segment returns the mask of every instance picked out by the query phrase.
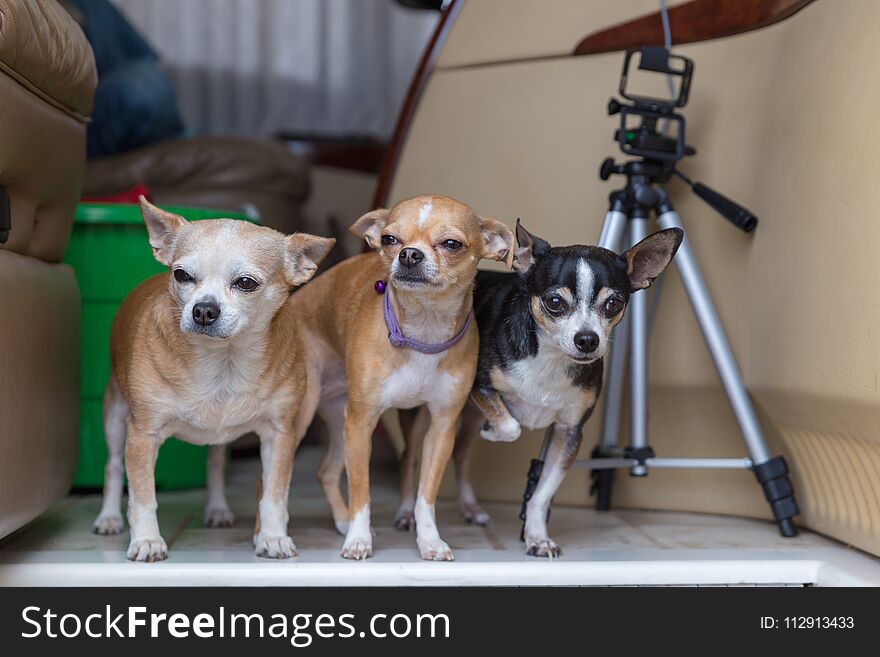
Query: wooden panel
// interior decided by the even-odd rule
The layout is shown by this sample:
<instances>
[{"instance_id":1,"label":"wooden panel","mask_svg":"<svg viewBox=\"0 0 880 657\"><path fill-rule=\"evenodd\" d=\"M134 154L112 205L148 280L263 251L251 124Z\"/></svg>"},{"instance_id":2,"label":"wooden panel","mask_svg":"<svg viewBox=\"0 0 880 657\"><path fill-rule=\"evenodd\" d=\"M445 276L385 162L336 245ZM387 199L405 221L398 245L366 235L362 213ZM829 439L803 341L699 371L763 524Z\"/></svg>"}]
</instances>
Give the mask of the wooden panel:
<instances>
[{"instance_id":1,"label":"wooden panel","mask_svg":"<svg viewBox=\"0 0 880 657\"><path fill-rule=\"evenodd\" d=\"M669 19L673 44L689 43L725 37L761 28L786 19L814 0L691 0L693 1L669 9ZM620 50L645 45L662 45L664 41L661 13L657 12L586 36L575 48L573 55L586 55Z\"/></svg>"},{"instance_id":2,"label":"wooden panel","mask_svg":"<svg viewBox=\"0 0 880 657\"><path fill-rule=\"evenodd\" d=\"M416 108L430 76L433 71L436 60L463 3L462 0L453 0L443 14L423 54L415 74L411 82L386 153L373 201L373 208L382 207L387 203L391 185L399 160Z\"/></svg>"},{"instance_id":3,"label":"wooden panel","mask_svg":"<svg viewBox=\"0 0 880 657\"><path fill-rule=\"evenodd\" d=\"M281 133L277 137L284 142L296 153L302 156L313 165L326 166L375 174L380 173L387 148L387 143L368 137L335 138L287 133Z\"/></svg>"}]
</instances>

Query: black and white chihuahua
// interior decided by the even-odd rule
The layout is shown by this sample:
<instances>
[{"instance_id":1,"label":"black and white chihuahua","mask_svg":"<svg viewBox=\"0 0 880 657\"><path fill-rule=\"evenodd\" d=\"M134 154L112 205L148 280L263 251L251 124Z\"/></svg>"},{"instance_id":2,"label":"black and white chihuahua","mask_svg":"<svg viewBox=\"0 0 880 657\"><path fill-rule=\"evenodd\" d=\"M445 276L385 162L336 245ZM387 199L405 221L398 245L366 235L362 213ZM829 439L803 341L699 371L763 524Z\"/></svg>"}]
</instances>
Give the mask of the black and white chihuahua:
<instances>
[{"instance_id":1,"label":"black and white chihuahua","mask_svg":"<svg viewBox=\"0 0 880 657\"><path fill-rule=\"evenodd\" d=\"M528 232L518 221L516 231L518 245L512 273L479 271L473 301L480 334L479 359L474 387L464 412L454 451L460 508L467 521L487 525L491 518L479 507L469 477L469 456L476 433L490 441L514 441L520 436L521 428L540 429L555 425L539 483L527 505L524 538L529 556L558 557L562 550L548 535L546 520L549 504L578 453L584 425L596 405L603 379L603 358L608 351L610 331L621 321L631 293L649 287L671 261L683 238L682 230L675 228L655 232L621 255L600 247L579 245L555 247ZM402 502L396 523L401 529L409 526L407 479L412 480L415 462L413 438L421 435L417 416L400 417L408 443L402 463Z\"/></svg>"}]
</instances>

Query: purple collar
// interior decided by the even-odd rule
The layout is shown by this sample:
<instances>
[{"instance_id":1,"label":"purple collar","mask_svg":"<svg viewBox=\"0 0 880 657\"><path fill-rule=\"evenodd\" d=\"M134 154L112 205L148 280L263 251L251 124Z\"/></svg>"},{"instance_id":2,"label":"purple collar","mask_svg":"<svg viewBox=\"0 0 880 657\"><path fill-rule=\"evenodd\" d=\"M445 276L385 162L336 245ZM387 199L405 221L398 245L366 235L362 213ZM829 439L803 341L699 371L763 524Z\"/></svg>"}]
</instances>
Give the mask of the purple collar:
<instances>
[{"instance_id":1,"label":"purple collar","mask_svg":"<svg viewBox=\"0 0 880 657\"><path fill-rule=\"evenodd\" d=\"M441 343L431 344L418 341L405 337L400 328L390 300L390 295L387 291L383 281L377 281L375 287L377 293L384 295L384 319L389 332L389 342L396 347L406 347L422 353L431 354L437 354L449 349L463 337L471 324L473 312L469 311L462 329L448 341Z\"/></svg>"}]
</instances>

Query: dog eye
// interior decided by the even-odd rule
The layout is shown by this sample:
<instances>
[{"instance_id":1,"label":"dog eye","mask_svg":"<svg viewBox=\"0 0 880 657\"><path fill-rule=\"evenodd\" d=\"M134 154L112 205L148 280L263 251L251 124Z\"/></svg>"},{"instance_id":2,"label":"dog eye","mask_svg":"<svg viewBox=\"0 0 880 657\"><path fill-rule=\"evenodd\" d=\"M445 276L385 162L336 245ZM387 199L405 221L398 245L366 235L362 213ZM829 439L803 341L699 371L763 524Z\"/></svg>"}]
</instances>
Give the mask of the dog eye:
<instances>
[{"instance_id":1,"label":"dog eye","mask_svg":"<svg viewBox=\"0 0 880 657\"><path fill-rule=\"evenodd\" d=\"M610 316L614 316L621 312L623 308L623 302L618 298L611 298L606 301L605 306L605 310L606 314Z\"/></svg>"},{"instance_id":2,"label":"dog eye","mask_svg":"<svg viewBox=\"0 0 880 657\"><path fill-rule=\"evenodd\" d=\"M254 290L258 287L259 283L255 279L245 276L235 279L234 286L243 291L249 292Z\"/></svg>"},{"instance_id":3,"label":"dog eye","mask_svg":"<svg viewBox=\"0 0 880 657\"><path fill-rule=\"evenodd\" d=\"M552 295L544 299L544 304L548 311L549 311L553 314L561 314L567 307L566 303L559 295Z\"/></svg>"},{"instance_id":4,"label":"dog eye","mask_svg":"<svg viewBox=\"0 0 880 657\"><path fill-rule=\"evenodd\" d=\"M392 246L398 243L398 239L391 235L383 235L381 238L382 245L387 246Z\"/></svg>"},{"instance_id":5,"label":"dog eye","mask_svg":"<svg viewBox=\"0 0 880 657\"><path fill-rule=\"evenodd\" d=\"M173 271L173 274L176 281L181 284L191 282L195 279L188 273L184 270L179 268Z\"/></svg>"},{"instance_id":6,"label":"dog eye","mask_svg":"<svg viewBox=\"0 0 880 657\"><path fill-rule=\"evenodd\" d=\"M451 251L455 251L463 247L463 243L459 241L452 239L448 239L442 243L445 248Z\"/></svg>"}]
</instances>

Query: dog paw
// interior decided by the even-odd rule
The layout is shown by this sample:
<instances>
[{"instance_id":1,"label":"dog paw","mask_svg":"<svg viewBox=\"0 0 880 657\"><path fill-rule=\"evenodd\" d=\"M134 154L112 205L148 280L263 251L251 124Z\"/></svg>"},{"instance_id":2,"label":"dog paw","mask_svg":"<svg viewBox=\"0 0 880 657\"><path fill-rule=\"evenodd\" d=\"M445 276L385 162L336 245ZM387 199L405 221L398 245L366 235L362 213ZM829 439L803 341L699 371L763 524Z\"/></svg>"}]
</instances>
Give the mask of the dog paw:
<instances>
[{"instance_id":1,"label":"dog paw","mask_svg":"<svg viewBox=\"0 0 880 657\"><path fill-rule=\"evenodd\" d=\"M285 559L297 556L297 551L293 540L288 536L272 536L258 535L255 541L255 550L256 556L265 558L276 559Z\"/></svg>"},{"instance_id":2,"label":"dog paw","mask_svg":"<svg viewBox=\"0 0 880 657\"><path fill-rule=\"evenodd\" d=\"M165 541L160 537L146 539L132 540L127 551L127 557L129 560L150 563L167 559L168 551Z\"/></svg>"},{"instance_id":3,"label":"dog paw","mask_svg":"<svg viewBox=\"0 0 880 657\"><path fill-rule=\"evenodd\" d=\"M447 543L438 538L433 540L417 541L422 560L439 561L454 561L454 555Z\"/></svg>"},{"instance_id":4,"label":"dog paw","mask_svg":"<svg viewBox=\"0 0 880 657\"><path fill-rule=\"evenodd\" d=\"M216 528L231 527L234 522L234 513L227 507L214 507L205 509L204 523L207 528Z\"/></svg>"},{"instance_id":5,"label":"dog paw","mask_svg":"<svg viewBox=\"0 0 880 657\"><path fill-rule=\"evenodd\" d=\"M415 520L413 511L410 509L400 509L397 513L394 522L395 528L402 531L410 531L415 529Z\"/></svg>"},{"instance_id":6,"label":"dog paw","mask_svg":"<svg viewBox=\"0 0 880 657\"><path fill-rule=\"evenodd\" d=\"M124 525L122 516L117 514L100 514L93 523L93 532L100 535L113 535L122 533Z\"/></svg>"},{"instance_id":7,"label":"dog paw","mask_svg":"<svg viewBox=\"0 0 880 657\"><path fill-rule=\"evenodd\" d=\"M526 538L527 549L526 553L530 556L543 557L553 559L560 557L562 554L562 548L550 538L536 539L532 539Z\"/></svg>"},{"instance_id":8,"label":"dog paw","mask_svg":"<svg viewBox=\"0 0 880 657\"><path fill-rule=\"evenodd\" d=\"M478 504L472 503L460 503L459 506L460 511L464 519L467 523L479 526L488 526L492 523L491 518L488 513L483 510Z\"/></svg>"},{"instance_id":9,"label":"dog paw","mask_svg":"<svg viewBox=\"0 0 880 657\"><path fill-rule=\"evenodd\" d=\"M518 439L521 434L521 425L512 417L502 422L497 424L485 422L480 432L480 436L484 439L493 442L512 442Z\"/></svg>"},{"instance_id":10,"label":"dog paw","mask_svg":"<svg viewBox=\"0 0 880 657\"><path fill-rule=\"evenodd\" d=\"M343 558L355 560L363 560L372 556L372 538L355 537L350 539L347 538L343 546L341 554Z\"/></svg>"}]
</instances>

